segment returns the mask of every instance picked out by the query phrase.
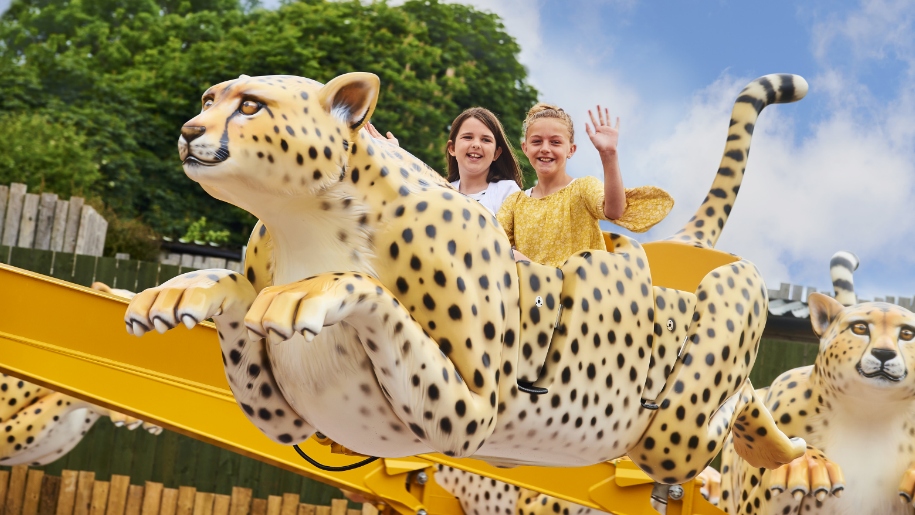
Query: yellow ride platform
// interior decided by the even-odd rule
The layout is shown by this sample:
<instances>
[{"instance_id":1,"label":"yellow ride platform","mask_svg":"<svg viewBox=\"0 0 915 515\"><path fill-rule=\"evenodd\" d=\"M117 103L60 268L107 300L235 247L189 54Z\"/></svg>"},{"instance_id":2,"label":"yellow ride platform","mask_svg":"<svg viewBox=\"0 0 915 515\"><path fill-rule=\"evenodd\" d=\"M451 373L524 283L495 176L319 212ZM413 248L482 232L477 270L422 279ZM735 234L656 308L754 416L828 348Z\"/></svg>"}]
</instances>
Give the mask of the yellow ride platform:
<instances>
[{"instance_id":1,"label":"yellow ride platform","mask_svg":"<svg viewBox=\"0 0 915 515\"><path fill-rule=\"evenodd\" d=\"M230 393L221 361L218 341L213 324L202 323L190 331L181 326L163 335L154 332L139 339L126 334L123 319L127 301L80 286L0 264L0 371L19 377L300 474L377 500L386 510L408 515L424 512L430 515L461 515L459 502L434 482L418 480L421 471L434 480L435 464L444 464L600 510L623 515L655 514L649 500L653 482L628 460L577 468L521 467L501 470L474 459L452 459L436 453L396 459L380 459L364 467L344 472L324 472L301 459L293 448L269 441L245 417ZM726 253L668 242L645 243L655 285L693 291L708 271L738 259ZM703 499L696 481L685 484L682 499L669 501L668 515L724 513ZM300 447L319 462L332 466L348 465L363 458L332 453L330 447L311 439Z\"/></svg>"}]
</instances>

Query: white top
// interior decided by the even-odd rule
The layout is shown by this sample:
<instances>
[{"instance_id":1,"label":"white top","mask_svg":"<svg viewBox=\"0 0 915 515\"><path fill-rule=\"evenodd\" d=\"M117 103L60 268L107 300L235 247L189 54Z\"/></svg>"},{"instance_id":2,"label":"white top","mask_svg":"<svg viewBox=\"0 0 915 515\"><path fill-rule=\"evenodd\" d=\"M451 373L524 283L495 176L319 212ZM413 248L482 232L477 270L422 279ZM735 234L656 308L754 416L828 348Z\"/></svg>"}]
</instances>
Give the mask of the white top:
<instances>
[{"instance_id":1,"label":"white top","mask_svg":"<svg viewBox=\"0 0 915 515\"><path fill-rule=\"evenodd\" d=\"M503 180L495 182L490 182L485 190L472 194L467 194L466 196L479 202L493 214L496 214L504 201L510 194L521 190L515 181L511 180ZM460 179L451 183L454 188L460 190Z\"/></svg>"}]
</instances>

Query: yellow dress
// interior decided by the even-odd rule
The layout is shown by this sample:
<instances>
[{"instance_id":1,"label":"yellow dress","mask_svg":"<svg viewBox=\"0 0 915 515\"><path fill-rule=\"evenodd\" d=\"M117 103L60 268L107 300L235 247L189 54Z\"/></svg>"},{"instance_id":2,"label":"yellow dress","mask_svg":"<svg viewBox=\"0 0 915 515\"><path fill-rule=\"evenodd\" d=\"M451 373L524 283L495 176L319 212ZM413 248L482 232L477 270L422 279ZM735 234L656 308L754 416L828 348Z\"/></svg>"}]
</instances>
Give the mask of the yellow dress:
<instances>
[{"instance_id":1,"label":"yellow dress","mask_svg":"<svg viewBox=\"0 0 915 515\"><path fill-rule=\"evenodd\" d=\"M508 236L513 246L533 261L559 268L571 255L584 250L606 250L598 220L608 220L603 213L604 185L596 178L590 176L576 179L560 190L543 198L531 198L526 191L517 192L507 197L499 210L497 218ZM675 201L666 191L653 186L644 186L625 190L626 207L621 218L609 221L634 232L644 232L665 218L672 208Z\"/></svg>"}]
</instances>

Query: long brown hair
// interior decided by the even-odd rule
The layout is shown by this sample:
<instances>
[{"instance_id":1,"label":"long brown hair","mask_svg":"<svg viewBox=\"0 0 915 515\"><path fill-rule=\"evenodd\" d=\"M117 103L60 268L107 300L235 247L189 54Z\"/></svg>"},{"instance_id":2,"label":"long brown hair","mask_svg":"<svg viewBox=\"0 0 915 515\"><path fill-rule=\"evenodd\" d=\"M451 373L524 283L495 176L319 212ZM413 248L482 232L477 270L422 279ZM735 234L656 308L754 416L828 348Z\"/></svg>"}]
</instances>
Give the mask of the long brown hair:
<instances>
[{"instance_id":1,"label":"long brown hair","mask_svg":"<svg viewBox=\"0 0 915 515\"><path fill-rule=\"evenodd\" d=\"M449 143L453 145L462 125L468 118L472 117L480 121L492 132L495 139L496 147L502 149L500 156L492 162L487 177L487 182L495 182L503 180L512 180L517 183L520 188L522 184L520 167L511 145L505 134L503 127L495 115L487 109L480 107L472 107L464 111L452 121L449 137ZM447 181L452 182L457 181L460 177L457 159L448 152L446 146L447 166Z\"/></svg>"}]
</instances>

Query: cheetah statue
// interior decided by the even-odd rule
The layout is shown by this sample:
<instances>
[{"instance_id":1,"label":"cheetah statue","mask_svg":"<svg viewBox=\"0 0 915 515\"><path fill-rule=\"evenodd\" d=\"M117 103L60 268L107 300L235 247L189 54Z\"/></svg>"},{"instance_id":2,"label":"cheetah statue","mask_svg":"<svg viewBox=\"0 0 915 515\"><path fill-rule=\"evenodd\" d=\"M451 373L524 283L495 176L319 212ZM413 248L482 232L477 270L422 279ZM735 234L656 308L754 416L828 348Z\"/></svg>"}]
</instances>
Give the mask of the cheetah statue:
<instances>
[{"instance_id":1,"label":"cheetah statue","mask_svg":"<svg viewBox=\"0 0 915 515\"><path fill-rule=\"evenodd\" d=\"M7 466L25 464L33 466L48 464L65 455L76 446L100 417L109 417L117 427L125 426L131 430L142 426L152 434L161 434L162 428L43 387L4 374L0 376L0 425L3 429L3 439L0 443L0 465ZM114 290L101 283L94 283L93 289L130 298L133 294L124 290Z\"/></svg>"},{"instance_id":2,"label":"cheetah statue","mask_svg":"<svg viewBox=\"0 0 915 515\"><path fill-rule=\"evenodd\" d=\"M658 482L679 483L694 477L716 455L729 431L741 433L739 454L757 466L774 468L803 454L804 444L781 433L747 381L767 314L767 290L755 266L744 259L711 271L694 293L654 287L645 251L637 241L621 235L609 235L611 252L581 252L558 268L513 261L507 236L484 207L456 192L440 175L402 149L374 139L362 128L374 111L380 87L377 76L350 72L325 84L294 76L241 77L210 87L202 97L202 112L182 127L178 145L185 173L214 197L244 209L259 218L247 247L244 274L214 269L187 273L135 296L125 314L126 329L134 335L215 320L229 386L248 419L274 441L290 446L318 432L356 453L387 457L439 452L456 457L474 456L495 465L581 466L628 455ZM710 247L734 203L757 115L769 103L798 101L806 93L806 81L793 75L768 75L749 84L735 102L725 155L709 197L677 240Z\"/></svg>"},{"instance_id":3,"label":"cheetah statue","mask_svg":"<svg viewBox=\"0 0 915 515\"><path fill-rule=\"evenodd\" d=\"M774 380L768 391L760 390L780 429L790 436L804 437L808 445L805 455L775 470L766 471L746 463L737 456L731 440L726 443L722 456L722 502L718 505L730 514L912 514L915 481L915 372L915 328L915 314L901 306L880 302L857 302L851 277L859 262L853 254L840 251L830 260L836 298L816 293L809 294L808 303L813 330L820 338L819 352L813 365L787 371Z\"/></svg>"}]
</instances>

